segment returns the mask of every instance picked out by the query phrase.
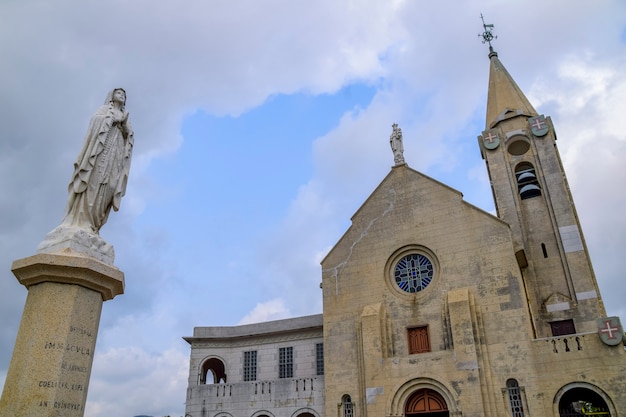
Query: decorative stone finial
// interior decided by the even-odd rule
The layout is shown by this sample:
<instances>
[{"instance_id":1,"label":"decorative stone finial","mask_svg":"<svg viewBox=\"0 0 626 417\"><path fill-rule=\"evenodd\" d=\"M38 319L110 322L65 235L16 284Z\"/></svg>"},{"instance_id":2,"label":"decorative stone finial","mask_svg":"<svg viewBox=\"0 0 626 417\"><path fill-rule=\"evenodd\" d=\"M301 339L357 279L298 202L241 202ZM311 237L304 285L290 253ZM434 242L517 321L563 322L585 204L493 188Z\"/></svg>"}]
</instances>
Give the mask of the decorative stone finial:
<instances>
[{"instance_id":1,"label":"decorative stone finial","mask_svg":"<svg viewBox=\"0 0 626 417\"><path fill-rule=\"evenodd\" d=\"M405 162L403 154L404 149L403 148L403 141L402 132L397 123L394 123L392 126L393 131L390 137L390 144L394 157L394 162L396 166L399 165L404 164Z\"/></svg>"}]
</instances>

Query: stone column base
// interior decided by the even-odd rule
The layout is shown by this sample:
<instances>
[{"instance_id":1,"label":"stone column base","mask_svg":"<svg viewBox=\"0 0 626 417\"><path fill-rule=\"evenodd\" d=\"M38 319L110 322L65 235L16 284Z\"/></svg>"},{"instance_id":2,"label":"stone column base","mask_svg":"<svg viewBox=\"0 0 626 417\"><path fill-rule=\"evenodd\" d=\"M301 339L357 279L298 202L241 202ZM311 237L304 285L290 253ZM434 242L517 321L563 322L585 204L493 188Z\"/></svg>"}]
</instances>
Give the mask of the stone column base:
<instances>
[{"instance_id":1,"label":"stone column base","mask_svg":"<svg viewBox=\"0 0 626 417\"><path fill-rule=\"evenodd\" d=\"M28 294L0 404L0 416L44 417L83 417L102 305L103 302L123 293L124 287L124 274L115 267L69 250L54 254L39 254L15 261L12 270L20 283L28 287Z\"/></svg>"}]
</instances>

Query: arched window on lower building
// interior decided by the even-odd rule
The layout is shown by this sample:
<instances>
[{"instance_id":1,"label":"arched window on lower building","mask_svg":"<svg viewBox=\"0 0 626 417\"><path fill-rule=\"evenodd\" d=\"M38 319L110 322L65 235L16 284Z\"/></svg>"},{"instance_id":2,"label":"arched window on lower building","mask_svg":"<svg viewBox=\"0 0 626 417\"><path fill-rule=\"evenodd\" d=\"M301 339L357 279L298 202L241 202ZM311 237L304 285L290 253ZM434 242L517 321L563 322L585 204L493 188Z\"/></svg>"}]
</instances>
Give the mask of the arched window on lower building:
<instances>
[{"instance_id":1,"label":"arched window on lower building","mask_svg":"<svg viewBox=\"0 0 626 417\"><path fill-rule=\"evenodd\" d=\"M209 358L203 362L201 368L200 373L200 377L199 384L211 384L223 382L226 383L225 365L220 359L216 358Z\"/></svg>"},{"instance_id":2,"label":"arched window on lower building","mask_svg":"<svg viewBox=\"0 0 626 417\"><path fill-rule=\"evenodd\" d=\"M523 407L521 392L518 382L514 379L510 379L506 381L506 386L511 414L512 417L525 417Z\"/></svg>"},{"instance_id":3,"label":"arched window on lower building","mask_svg":"<svg viewBox=\"0 0 626 417\"><path fill-rule=\"evenodd\" d=\"M354 406L349 395L344 395L342 398L342 410L343 412L342 417L354 417Z\"/></svg>"}]
</instances>

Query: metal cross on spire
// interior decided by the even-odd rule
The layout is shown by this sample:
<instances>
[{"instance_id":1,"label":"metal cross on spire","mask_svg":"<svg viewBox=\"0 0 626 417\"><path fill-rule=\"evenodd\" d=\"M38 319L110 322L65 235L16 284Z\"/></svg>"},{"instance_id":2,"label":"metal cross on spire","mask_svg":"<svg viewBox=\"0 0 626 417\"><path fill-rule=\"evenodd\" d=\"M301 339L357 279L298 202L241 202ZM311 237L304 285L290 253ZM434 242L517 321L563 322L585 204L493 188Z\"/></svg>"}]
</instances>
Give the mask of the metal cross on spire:
<instances>
[{"instance_id":1,"label":"metal cross on spire","mask_svg":"<svg viewBox=\"0 0 626 417\"><path fill-rule=\"evenodd\" d=\"M492 47L491 42L493 39L497 39L497 36L494 36L492 33L494 26L493 24L485 24L484 18L482 14L482 12L480 16L483 23L484 31L483 33L478 35L480 38L482 35L482 43L488 43L489 45L490 52L494 52Z\"/></svg>"}]
</instances>

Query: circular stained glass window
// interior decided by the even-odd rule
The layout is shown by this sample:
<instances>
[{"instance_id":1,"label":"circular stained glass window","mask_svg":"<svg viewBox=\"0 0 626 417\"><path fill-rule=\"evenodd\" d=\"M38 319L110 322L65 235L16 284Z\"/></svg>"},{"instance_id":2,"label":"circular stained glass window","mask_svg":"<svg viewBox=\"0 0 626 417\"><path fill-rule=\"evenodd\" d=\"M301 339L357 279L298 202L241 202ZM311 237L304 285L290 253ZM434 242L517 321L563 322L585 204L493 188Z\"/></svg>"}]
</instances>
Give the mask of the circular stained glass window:
<instances>
[{"instance_id":1,"label":"circular stained glass window","mask_svg":"<svg viewBox=\"0 0 626 417\"><path fill-rule=\"evenodd\" d=\"M426 256L419 254L410 254L400 259L397 263L394 270L394 276L397 286L402 290L409 293L415 293L423 290L429 285L433 277L433 267L432 263Z\"/></svg>"}]
</instances>

